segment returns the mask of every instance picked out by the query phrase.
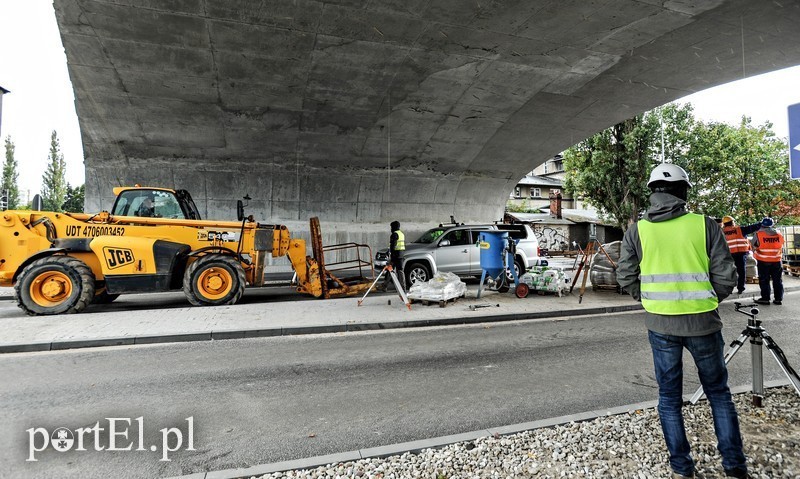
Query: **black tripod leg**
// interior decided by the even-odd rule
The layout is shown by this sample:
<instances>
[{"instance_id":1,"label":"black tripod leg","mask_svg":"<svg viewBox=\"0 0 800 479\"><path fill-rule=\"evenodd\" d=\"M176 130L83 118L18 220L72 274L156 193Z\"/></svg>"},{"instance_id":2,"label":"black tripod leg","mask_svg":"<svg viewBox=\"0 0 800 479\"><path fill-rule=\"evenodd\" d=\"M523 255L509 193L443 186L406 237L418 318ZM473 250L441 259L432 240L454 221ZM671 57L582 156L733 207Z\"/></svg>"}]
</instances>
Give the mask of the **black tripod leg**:
<instances>
[{"instance_id":1,"label":"black tripod leg","mask_svg":"<svg viewBox=\"0 0 800 479\"><path fill-rule=\"evenodd\" d=\"M729 349L725 354L724 361L726 365L732 360L734 356L746 341L748 337L748 329L745 329L740 336L740 337L732 342ZM703 397L704 393L702 385L701 385L690 399L691 404L695 404Z\"/></svg>"},{"instance_id":2,"label":"black tripod leg","mask_svg":"<svg viewBox=\"0 0 800 479\"><path fill-rule=\"evenodd\" d=\"M799 395L800 393L800 376L792 367L789 363L788 360L782 350L766 331L762 331L762 336L767 347L786 376L790 381Z\"/></svg>"}]
</instances>

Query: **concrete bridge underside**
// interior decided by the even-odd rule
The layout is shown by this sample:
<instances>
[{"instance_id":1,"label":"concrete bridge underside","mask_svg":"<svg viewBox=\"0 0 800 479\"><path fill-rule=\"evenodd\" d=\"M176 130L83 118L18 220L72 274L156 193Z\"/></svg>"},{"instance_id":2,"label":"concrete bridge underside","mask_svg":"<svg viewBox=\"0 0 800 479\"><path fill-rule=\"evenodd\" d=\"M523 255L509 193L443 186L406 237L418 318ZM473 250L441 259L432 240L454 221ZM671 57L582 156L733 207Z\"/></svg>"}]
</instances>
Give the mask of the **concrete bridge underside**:
<instances>
[{"instance_id":1,"label":"concrete bridge underside","mask_svg":"<svg viewBox=\"0 0 800 479\"><path fill-rule=\"evenodd\" d=\"M723 83L800 63L800 2L737 0L270 0L54 0L74 90L85 152L87 211L110 208L113 186L134 183L187 188L206 217L231 218L237 197L251 195L250 212L262 220L291 224L318 215L324 221L356 228L398 220L423 224L455 217L461 221L498 220L509 193L519 178L551 155L616 122L688 94Z\"/></svg>"}]
</instances>

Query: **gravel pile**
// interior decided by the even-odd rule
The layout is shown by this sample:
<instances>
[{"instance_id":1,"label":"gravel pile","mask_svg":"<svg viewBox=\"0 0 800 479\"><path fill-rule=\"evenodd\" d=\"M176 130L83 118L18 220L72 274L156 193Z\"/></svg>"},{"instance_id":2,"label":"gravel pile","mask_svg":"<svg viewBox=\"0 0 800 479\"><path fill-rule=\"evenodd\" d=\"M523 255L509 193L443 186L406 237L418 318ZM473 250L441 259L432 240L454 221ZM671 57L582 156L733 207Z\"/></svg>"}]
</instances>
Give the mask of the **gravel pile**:
<instances>
[{"instance_id":1,"label":"gravel pile","mask_svg":"<svg viewBox=\"0 0 800 479\"><path fill-rule=\"evenodd\" d=\"M360 478L369 479L430 478L435 479L468 478L625 478L639 479L672 478L656 410L649 409L577 423L497 437L487 437L411 454L328 465L313 469L290 471L265 475L262 479L317 478ZM800 478L800 397L791 387L768 389L763 409L751 406L749 393L734 396L740 418L746 453L751 474L758 479ZM713 429L710 408L706 401L683 408L699 478L724 478Z\"/></svg>"}]
</instances>

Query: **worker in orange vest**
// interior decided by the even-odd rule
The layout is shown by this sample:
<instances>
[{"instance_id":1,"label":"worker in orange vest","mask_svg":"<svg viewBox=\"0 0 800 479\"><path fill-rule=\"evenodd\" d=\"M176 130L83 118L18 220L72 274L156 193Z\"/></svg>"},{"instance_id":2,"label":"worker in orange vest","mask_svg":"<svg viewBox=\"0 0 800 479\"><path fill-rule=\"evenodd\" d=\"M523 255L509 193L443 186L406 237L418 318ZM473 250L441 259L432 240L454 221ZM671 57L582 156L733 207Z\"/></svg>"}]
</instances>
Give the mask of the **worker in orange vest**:
<instances>
[{"instance_id":1,"label":"worker in orange vest","mask_svg":"<svg viewBox=\"0 0 800 479\"><path fill-rule=\"evenodd\" d=\"M755 233L753 242L754 254L757 264L761 297L754 301L759 304L766 305L770 304L770 279L774 290L774 304L781 305L784 291L782 280L782 269L781 262L784 239L780 233L773 228L774 222L772 218L766 217L761 221L761 229Z\"/></svg>"},{"instance_id":2,"label":"worker in orange vest","mask_svg":"<svg viewBox=\"0 0 800 479\"><path fill-rule=\"evenodd\" d=\"M725 215L722 219L722 228L730 251L735 263L738 276L737 283L737 293L741 294L745 291L746 269L746 259L751 249L747 236L759 230L761 226L761 222L745 226L737 226L733 217Z\"/></svg>"}]
</instances>

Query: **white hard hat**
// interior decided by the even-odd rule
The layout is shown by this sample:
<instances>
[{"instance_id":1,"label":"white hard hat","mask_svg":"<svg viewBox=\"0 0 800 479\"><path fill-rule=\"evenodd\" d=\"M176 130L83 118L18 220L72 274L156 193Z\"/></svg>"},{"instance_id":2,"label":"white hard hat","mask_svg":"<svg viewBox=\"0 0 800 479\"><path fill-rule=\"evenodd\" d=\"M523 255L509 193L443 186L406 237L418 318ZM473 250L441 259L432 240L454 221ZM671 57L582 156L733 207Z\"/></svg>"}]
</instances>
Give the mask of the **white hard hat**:
<instances>
[{"instance_id":1,"label":"white hard hat","mask_svg":"<svg viewBox=\"0 0 800 479\"><path fill-rule=\"evenodd\" d=\"M653 183L657 181L676 182L685 182L690 188L692 185L685 170L679 166L669 163L661 163L652 170L647 186L649 187Z\"/></svg>"}]
</instances>

